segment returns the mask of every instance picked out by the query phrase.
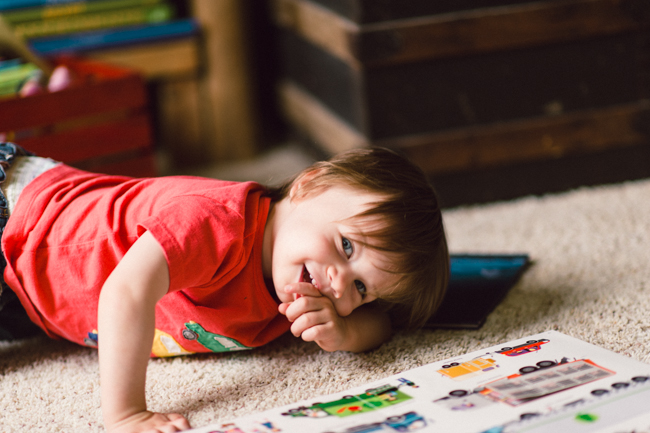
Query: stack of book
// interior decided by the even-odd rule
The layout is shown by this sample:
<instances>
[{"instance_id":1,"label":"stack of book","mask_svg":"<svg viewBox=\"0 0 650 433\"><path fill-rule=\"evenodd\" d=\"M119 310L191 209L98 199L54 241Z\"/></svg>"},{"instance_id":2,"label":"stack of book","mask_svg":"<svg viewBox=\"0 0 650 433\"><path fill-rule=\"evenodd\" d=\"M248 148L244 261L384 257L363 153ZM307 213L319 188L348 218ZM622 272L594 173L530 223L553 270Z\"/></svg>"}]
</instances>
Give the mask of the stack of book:
<instances>
[{"instance_id":1,"label":"stack of book","mask_svg":"<svg viewBox=\"0 0 650 433\"><path fill-rule=\"evenodd\" d=\"M10 97L15 95L22 89L25 84L31 80L38 80L41 75L41 70L34 64L18 58L4 58L0 57L0 98Z\"/></svg>"},{"instance_id":2,"label":"stack of book","mask_svg":"<svg viewBox=\"0 0 650 433\"><path fill-rule=\"evenodd\" d=\"M1 0L0 5L0 13L16 34L26 40L35 52L48 56L66 53L74 53L186 37L197 33L198 27L196 22L182 13L182 3L177 0Z\"/></svg>"}]
</instances>

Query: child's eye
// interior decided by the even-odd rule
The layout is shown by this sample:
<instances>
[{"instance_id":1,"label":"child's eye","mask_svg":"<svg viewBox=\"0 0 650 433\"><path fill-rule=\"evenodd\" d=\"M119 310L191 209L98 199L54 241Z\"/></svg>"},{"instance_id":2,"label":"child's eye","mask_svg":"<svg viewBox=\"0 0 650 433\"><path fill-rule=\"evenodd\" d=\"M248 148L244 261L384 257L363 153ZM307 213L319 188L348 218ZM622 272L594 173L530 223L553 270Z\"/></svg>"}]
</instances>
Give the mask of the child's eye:
<instances>
[{"instance_id":1,"label":"child's eye","mask_svg":"<svg viewBox=\"0 0 650 433\"><path fill-rule=\"evenodd\" d=\"M362 296L365 296L367 291L366 287L364 283L358 280L355 280L354 282L357 289Z\"/></svg>"},{"instance_id":2,"label":"child's eye","mask_svg":"<svg viewBox=\"0 0 650 433\"><path fill-rule=\"evenodd\" d=\"M353 252L353 248L352 244L347 238L343 237L342 240L342 244L343 250L346 255L349 259Z\"/></svg>"}]
</instances>

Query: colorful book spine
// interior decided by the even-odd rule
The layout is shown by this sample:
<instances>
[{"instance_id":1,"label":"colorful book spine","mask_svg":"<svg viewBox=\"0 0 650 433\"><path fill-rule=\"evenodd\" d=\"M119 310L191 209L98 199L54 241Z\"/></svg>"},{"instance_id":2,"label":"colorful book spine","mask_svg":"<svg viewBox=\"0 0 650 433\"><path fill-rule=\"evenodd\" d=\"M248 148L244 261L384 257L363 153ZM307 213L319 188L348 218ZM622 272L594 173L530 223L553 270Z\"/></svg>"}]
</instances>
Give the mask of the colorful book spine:
<instances>
[{"instance_id":1,"label":"colorful book spine","mask_svg":"<svg viewBox=\"0 0 650 433\"><path fill-rule=\"evenodd\" d=\"M4 12L3 17L7 23L14 25L25 22L56 18L87 13L92 13L108 11L120 9L149 6L162 3L165 0L97 0L92 2L78 1L73 3L59 4L37 7L25 8Z\"/></svg>"},{"instance_id":2,"label":"colorful book spine","mask_svg":"<svg viewBox=\"0 0 650 433\"><path fill-rule=\"evenodd\" d=\"M49 5L55 5L77 3L98 1L96 0L0 0L0 11L12 10L16 9L34 7L44 6Z\"/></svg>"},{"instance_id":3,"label":"colorful book spine","mask_svg":"<svg viewBox=\"0 0 650 433\"><path fill-rule=\"evenodd\" d=\"M4 67L0 67L0 97L6 97L16 94L27 80L40 74L40 71L37 66L31 63L25 63L21 64L14 64Z\"/></svg>"},{"instance_id":4,"label":"colorful book spine","mask_svg":"<svg viewBox=\"0 0 650 433\"><path fill-rule=\"evenodd\" d=\"M39 54L48 56L109 48L134 44L153 42L177 38L189 37L197 34L199 30L199 24L193 19L181 19L163 23L129 27L108 29L51 37L34 39L29 42L30 47Z\"/></svg>"},{"instance_id":5,"label":"colorful book spine","mask_svg":"<svg viewBox=\"0 0 650 433\"><path fill-rule=\"evenodd\" d=\"M121 9L121 10L75 15L64 17L21 23L13 26L13 30L17 35L26 39L55 35L115 27L137 25L145 23L156 23L168 21L174 16L174 8L168 4L161 4L149 7Z\"/></svg>"},{"instance_id":6,"label":"colorful book spine","mask_svg":"<svg viewBox=\"0 0 650 433\"><path fill-rule=\"evenodd\" d=\"M0 59L0 72L9 68L13 67L18 66L24 62L21 58L10 58L8 59Z\"/></svg>"}]
</instances>

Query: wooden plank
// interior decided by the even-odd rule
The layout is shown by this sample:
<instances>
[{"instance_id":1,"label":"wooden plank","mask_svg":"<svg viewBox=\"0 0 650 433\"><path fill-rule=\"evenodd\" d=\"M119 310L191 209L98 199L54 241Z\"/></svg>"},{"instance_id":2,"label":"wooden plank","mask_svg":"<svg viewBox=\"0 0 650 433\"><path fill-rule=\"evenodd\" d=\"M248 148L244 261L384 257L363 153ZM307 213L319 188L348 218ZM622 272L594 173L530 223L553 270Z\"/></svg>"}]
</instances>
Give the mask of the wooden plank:
<instances>
[{"instance_id":1,"label":"wooden plank","mask_svg":"<svg viewBox=\"0 0 650 433\"><path fill-rule=\"evenodd\" d=\"M70 129L55 133L32 137L21 140L17 140L19 144L38 155L73 164L90 158L101 157L140 148L151 149L152 143L152 137L148 113L139 113L125 118L97 124L83 128Z\"/></svg>"},{"instance_id":2,"label":"wooden plank","mask_svg":"<svg viewBox=\"0 0 650 433\"><path fill-rule=\"evenodd\" d=\"M464 10L491 7L510 4L527 3L535 0L464 0L444 1L418 0L312 0L316 3L320 4L345 17L357 23L368 23L382 21L388 21Z\"/></svg>"},{"instance_id":3,"label":"wooden plank","mask_svg":"<svg viewBox=\"0 0 650 433\"><path fill-rule=\"evenodd\" d=\"M288 119L292 122L294 126L306 133L328 152L332 154L355 148L368 146L368 142L365 137L351 127L319 101L296 85L285 80L278 87L278 91L281 108Z\"/></svg>"},{"instance_id":4,"label":"wooden plank","mask_svg":"<svg viewBox=\"0 0 650 433\"><path fill-rule=\"evenodd\" d=\"M637 17L627 10L623 0L578 0L544 1L471 10L363 25L359 25L307 0L275 0L273 4L275 20L279 25L291 30L350 64L353 68L367 67L435 59L542 45L638 30L642 25Z\"/></svg>"},{"instance_id":5,"label":"wooden plank","mask_svg":"<svg viewBox=\"0 0 650 433\"><path fill-rule=\"evenodd\" d=\"M199 42L197 38L187 38L183 39L168 41L88 52L84 53L85 57L130 68L139 72L147 79L166 79L197 75L200 64Z\"/></svg>"},{"instance_id":6,"label":"wooden plank","mask_svg":"<svg viewBox=\"0 0 650 433\"><path fill-rule=\"evenodd\" d=\"M450 58L442 60L400 64L387 67L355 70L336 57L290 32L282 31L280 37L284 58L282 62L284 77L299 85L371 141L488 123L616 105L649 98L647 65L644 61L645 51L636 33L626 33L603 37L483 55Z\"/></svg>"},{"instance_id":7,"label":"wooden plank","mask_svg":"<svg viewBox=\"0 0 650 433\"><path fill-rule=\"evenodd\" d=\"M596 110L587 110L559 116L549 116L484 126L416 137L409 137L388 141L377 141L374 145L398 148L406 153L428 173L437 175L455 171L464 171L528 161L561 158L566 156L593 153L609 149L640 145L650 145L650 131L647 126L650 121L650 102L642 101L637 103Z\"/></svg>"},{"instance_id":8,"label":"wooden plank","mask_svg":"<svg viewBox=\"0 0 650 433\"><path fill-rule=\"evenodd\" d=\"M364 27L359 36L358 58L365 64L373 65L409 62L425 59L459 56L509 49L526 48L553 43L583 39L638 30L641 25L636 19L622 8L622 0L572 0L561 2L546 1L520 5L475 10L444 15L434 19L424 18L409 20L394 27L385 23Z\"/></svg>"},{"instance_id":9,"label":"wooden plank","mask_svg":"<svg viewBox=\"0 0 650 433\"><path fill-rule=\"evenodd\" d=\"M328 9L308 1L294 0L271 0L273 17L276 24L298 34L314 44L349 63L352 66L360 68L352 41L359 31L359 26L340 16Z\"/></svg>"},{"instance_id":10,"label":"wooden plank","mask_svg":"<svg viewBox=\"0 0 650 433\"><path fill-rule=\"evenodd\" d=\"M366 104L366 98L374 90L365 86L365 80L368 75L367 71L353 69L346 63L328 52L288 31L279 31L278 38L281 54L280 62L281 66L280 76L293 81L313 95L359 131L365 133L368 121L373 121L366 116L370 108Z\"/></svg>"},{"instance_id":11,"label":"wooden plank","mask_svg":"<svg viewBox=\"0 0 650 433\"><path fill-rule=\"evenodd\" d=\"M650 178L650 145L637 145L563 158L542 160L477 170L458 172L429 177L439 194L441 205L446 208L479 203L509 200L524 196L549 194L589 186L626 182Z\"/></svg>"},{"instance_id":12,"label":"wooden plank","mask_svg":"<svg viewBox=\"0 0 650 433\"><path fill-rule=\"evenodd\" d=\"M599 109L585 110L554 116L545 116L414 136L407 136L394 139L369 141L309 94L291 82L283 82L279 91L284 114L295 127L310 136L322 149L331 154L347 149L372 145L394 148L404 152L421 166L428 174L437 175L529 161L559 158L569 155L587 154L610 149L640 145L650 145L650 102L646 101Z\"/></svg>"}]
</instances>

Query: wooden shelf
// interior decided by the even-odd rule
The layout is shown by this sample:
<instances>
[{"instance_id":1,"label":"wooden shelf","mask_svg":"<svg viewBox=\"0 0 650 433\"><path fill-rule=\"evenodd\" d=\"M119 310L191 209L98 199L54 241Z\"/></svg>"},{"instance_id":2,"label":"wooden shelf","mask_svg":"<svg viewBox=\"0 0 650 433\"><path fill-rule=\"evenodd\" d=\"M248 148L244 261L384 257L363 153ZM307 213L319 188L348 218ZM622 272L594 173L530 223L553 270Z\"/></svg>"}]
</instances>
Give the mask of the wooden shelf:
<instances>
[{"instance_id":1,"label":"wooden shelf","mask_svg":"<svg viewBox=\"0 0 650 433\"><path fill-rule=\"evenodd\" d=\"M192 0L192 10L202 29L205 64L205 74L201 84L202 90L201 97L209 100L210 104L205 104L202 112L203 122L210 127L207 132L210 140L215 145L210 147L210 156L213 160L220 159L241 159L253 156L257 149L256 143L258 138L257 117L252 90L249 57L250 49L247 35L250 31L247 27L247 8L256 6L253 2L246 0Z\"/></svg>"},{"instance_id":2,"label":"wooden shelf","mask_svg":"<svg viewBox=\"0 0 650 433\"><path fill-rule=\"evenodd\" d=\"M131 68L140 72L148 80L152 95L156 134L158 147L167 152L176 166L249 158L257 152L258 122L252 90L248 60L249 52L246 23L246 9L249 2L240 0L188 0L190 12L200 24L200 35L196 37L130 46L85 53L85 57Z\"/></svg>"},{"instance_id":3,"label":"wooden shelf","mask_svg":"<svg viewBox=\"0 0 650 433\"><path fill-rule=\"evenodd\" d=\"M87 54L88 58L131 68L141 73L148 79L173 79L191 76L197 76L201 63L200 59L201 55L198 38L186 38L178 40L166 41L91 52Z\"/></svg>"}]
</instances>

